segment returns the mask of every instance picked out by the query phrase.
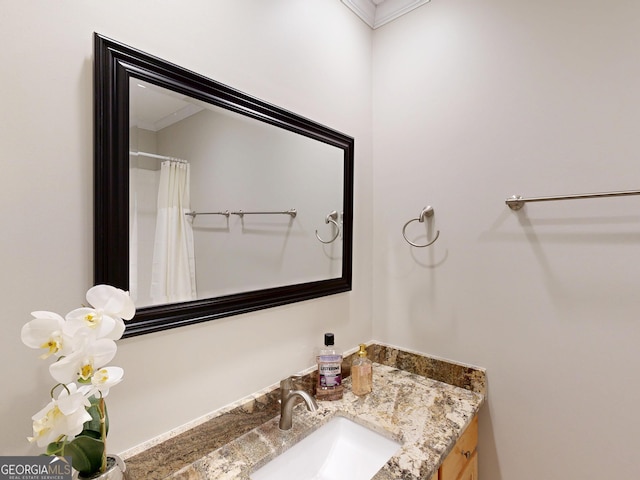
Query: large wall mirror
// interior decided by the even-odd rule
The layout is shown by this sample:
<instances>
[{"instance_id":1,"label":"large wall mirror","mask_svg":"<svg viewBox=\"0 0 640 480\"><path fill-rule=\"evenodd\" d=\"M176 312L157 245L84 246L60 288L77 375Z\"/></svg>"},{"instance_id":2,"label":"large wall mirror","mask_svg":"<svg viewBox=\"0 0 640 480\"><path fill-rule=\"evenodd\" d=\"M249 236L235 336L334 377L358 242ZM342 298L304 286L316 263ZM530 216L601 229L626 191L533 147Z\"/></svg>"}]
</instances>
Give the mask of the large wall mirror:
<instances>
[{"instance_id":1,"label":"large wall mirror","mask_svg":"<svg viewBox=\"0 0 640 480\"><path fill-rule=\"evenodd\" d=\"M128 322L124 336L138 335L351 290L354 139L344 134L188 70L95 33L95 282L110 284L129 291L137 306L136 316Z\"/></svg>"}]
</instances>

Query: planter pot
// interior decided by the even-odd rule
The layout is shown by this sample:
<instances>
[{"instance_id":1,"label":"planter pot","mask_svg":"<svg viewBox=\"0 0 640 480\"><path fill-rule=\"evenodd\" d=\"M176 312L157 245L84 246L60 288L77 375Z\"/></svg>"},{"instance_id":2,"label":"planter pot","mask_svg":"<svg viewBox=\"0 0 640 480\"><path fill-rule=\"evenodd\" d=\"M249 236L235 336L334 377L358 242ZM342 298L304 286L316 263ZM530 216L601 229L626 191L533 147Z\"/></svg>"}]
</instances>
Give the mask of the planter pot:
<instances>
[{"instance_id":1,"label":"planter pot","mask_svg":"<svg viewBox=\"0 0 640 480\"><path fill-rule=\"evenodd\" d=\"M125 476L126 466L123 460L118 455L107 455L107 470L103 473L99 473L89 476L78 475L78 480L126 480Z\"/></svg>"}]
</instances>

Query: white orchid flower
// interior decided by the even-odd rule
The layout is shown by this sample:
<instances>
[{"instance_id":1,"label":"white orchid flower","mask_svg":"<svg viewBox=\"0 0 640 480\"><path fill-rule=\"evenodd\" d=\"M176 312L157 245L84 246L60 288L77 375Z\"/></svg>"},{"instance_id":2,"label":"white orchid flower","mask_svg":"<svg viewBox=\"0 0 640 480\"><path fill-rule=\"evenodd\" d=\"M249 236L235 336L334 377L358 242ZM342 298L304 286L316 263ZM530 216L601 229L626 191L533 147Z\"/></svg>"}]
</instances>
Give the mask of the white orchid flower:
<instances>
[{"instance_id":1,"label":"white orchid flower","mask_svg":"<svg viewBox=\"0 0 640 480\"><path fill-rule=\"evenodd\" d=\"M91 396L100 391L101 397L105 397L109 394L109 389L122 381L124 373L124 371L121 367L113 366L108 367L104 367L97 370L91 378L91 382L93 387L91 390Z\"/></svg>"},{"instance_id":2,"label":"white orchid flower","mask_svg":"<svg viewBox=\"0 0 640 480\"><path fill-rule=\"evenodd\" d=\"M55 380L64 384L75 381L82 383L88 383L94 375L95 371L110 362L114 357L117 351L117 347L114 341L110 339L103 338L98 340L90 341L86 339L83 346L69 355L50 365L49 369L50 373Z\"/></svg>"},{"instance_id":3,"label":"white orchid flower","mask_svg":"<svg viewBox=\"0 0 640 480\"><path fill-rule=\"evenodd\" d=\"M80 330L84 330L96 339L103 338L109 338L116 328L118 319L124 326L122 320L109 316L98 310L86 307L82 307L69 312L66 317L66 323L64 327L64 333L69 336L76 336Z\"/></svg>"},{"instance_id":4,"label":"white orchid flower","mask_svg":"<svg viewBox=\"0 0 640 480\"><path fill-rule=\"evenodd\" d=\"M63 333L64 327L64 319L59 315L53 312L45 311L35 311L30 314L35 318L23 326L21 332L21 338L24 344L31 348L42 349L45 351L40 358L45 359L52 355L59 356L66 354L70 349L69 340Z\"/></svg>"},{"instance_id":5,"label":"white orchid flower","mask_svg":"<svg viewBox=\"0 0 640 480\"><path fill-rule=\"evenodd\" d=\"M86 297L88 302L95 308L100 308L105 311L115 315L122 319L129 320L135 315L135 306L133 301L127 292L109 285L96 285L88 290Z\"/></svg>"},{"instance_id":6,"label":"white orchid flower","mask_svg":"<svg viewBox=\"0 0 640 480\"><path fill-rule=\"evenodd\" d=\"M33 437L28 437L29 441L47 449L50 454L63 453L66 445L82 436L102 440L102 447L85 448L89 442L79 440L71 453L74 460L85 455L93 465L101 465L105 458L106 430L101 420L106 419L106 406L103 398L107 396L111 387L123 381L124 370L120 367L106 366L115 356L117 349L116 342L125 331L124 321L134 317L135 305L127 292L108 285L97 285L88 290L86 296L90 306L73 310L64 318L56 313L45 311L32 312L33 319L22 327L21 338L26 346L43 351L41 358L56 357L56 361L49 366L50 375L58 382L51 394L52 400L41 410L33 416ZM92 415L100 417L100 426L94 424ZM57 388L63 388L55 399L53 393ZM87 424L87 432L83 431Z\"/></svg>"},{"instance_id":7,"label":"white orchid flower","mask_svg":"<svg viewBox=\"0 0 640 480\"><path fill-rule=\"evenodd\" d=\"M29 442L36 442L39 447L46 447L49 443L57 441L64 436L72 438L82 432L84 423L92 419L86 408L90 406L90 403L83 393L77 390L76 384L70 384L59 394L58 399L53 400L46 406L32 417L33 423L33 430L34 436L29 438Z\"/></svg>"},{"instance_id":8,"label":"white orchid flower","mask_svg":"<svg viewBox=\"0 0 640 480\"><path fill-rule=\"evenodd\" d=\"M84 307L74 310L66 316L67 324L64 332L72 336L82 327L89 327L94 333L96 338L108 338L114 340L120 339L125 329L123 319L129 320L135 315L135 305L128 293L120 289L107 285L97 285L87 290L86 299L93 308Z\"/></svg>"}]
</instances>

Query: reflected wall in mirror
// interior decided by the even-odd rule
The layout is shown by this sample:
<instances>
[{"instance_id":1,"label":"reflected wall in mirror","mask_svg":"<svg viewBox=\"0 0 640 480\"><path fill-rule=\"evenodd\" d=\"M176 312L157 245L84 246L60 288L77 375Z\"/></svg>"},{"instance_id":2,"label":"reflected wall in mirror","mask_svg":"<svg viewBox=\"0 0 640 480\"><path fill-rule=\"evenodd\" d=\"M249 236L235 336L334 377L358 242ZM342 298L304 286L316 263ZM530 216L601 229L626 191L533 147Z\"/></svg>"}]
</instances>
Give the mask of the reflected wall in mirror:
<instances>
[{"instance_id":1,"label":"reflected wall in mirror","mask_svg":"<svg viewBox=\"0 0 640 480\"><path fill-rule=\"evenodd\" d=\"M343 208L343 150L284 129L174 92L132 77L130 81L130 230L129 289L138 307L171 302L217 297L229 294L341 277L342 245L339 238L340 225L323 226L327 214ZM185 175L183 204L168 204L169 197L162 191L164 207L158 209L159 187L170 188L177 183L181 171ZM323 247L314 234L316 230L335 240ZM169 252L179 260L171 262Z\"/></svg>"},{"instance_id":2,"label":"reflected wall in mirror","mask_svg":"<svg viewBox=\"0 0 640 480\"><path fill-rule=\"evenodd\" d=\"M353 209L353 138L190 71L96 34L95 42L95 283L108 283L130 291L138 310L135 318L128 323L125 336L137 335L351 290L352 213Z\"/></svg>"}]
</instances>

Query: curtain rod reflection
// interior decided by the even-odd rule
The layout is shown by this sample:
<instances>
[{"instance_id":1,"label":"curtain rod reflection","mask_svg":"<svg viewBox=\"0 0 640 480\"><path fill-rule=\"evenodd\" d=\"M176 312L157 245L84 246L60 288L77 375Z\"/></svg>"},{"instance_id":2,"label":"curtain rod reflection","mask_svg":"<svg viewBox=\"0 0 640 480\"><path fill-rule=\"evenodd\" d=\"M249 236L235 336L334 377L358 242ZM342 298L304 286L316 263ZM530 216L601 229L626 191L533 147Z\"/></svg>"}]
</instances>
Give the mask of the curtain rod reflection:
<instances>
[{"instance_id":1,"label":"curtain rod reflection","mask_svg":"<svg viewBox=\"0 0 640 480\"><path fill-rule=\"evenodd\" d=\"M188 163L188 161L184 159L173 157L144 152L138 152L130 151L129 154L135 156L142 156L164 160L175 161L181 163Z\"/></svg>"},{"instance_id":2,"label":"curtain rod reflection","mask_svg":"<svg viewBox=\"0 0 640 480\"><path fill-rule=\"evenodd\" d=\"M222 215L228 217L231 215L237 215L241 217L245 215L289 215L293 218L295 218L297 214L297 209L292 209L284 211L245 211L241 210L235 211L229 211L229 210L218 212L201 212L191 211L184 214L190 216L195 219L199 215Z\"/></svg>"}]
</instances>

